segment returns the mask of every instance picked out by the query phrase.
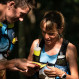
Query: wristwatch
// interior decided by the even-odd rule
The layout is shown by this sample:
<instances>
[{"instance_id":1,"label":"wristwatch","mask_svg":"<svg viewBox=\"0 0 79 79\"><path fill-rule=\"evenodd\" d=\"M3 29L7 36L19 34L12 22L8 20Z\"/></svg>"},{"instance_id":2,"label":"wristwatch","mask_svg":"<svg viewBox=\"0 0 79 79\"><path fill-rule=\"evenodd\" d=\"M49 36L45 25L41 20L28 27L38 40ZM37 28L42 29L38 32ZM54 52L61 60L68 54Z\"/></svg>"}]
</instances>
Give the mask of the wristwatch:
<instances>
[{"instance_id":1,"label":"wristwatch","mask_svg":"<svg viewBox=\"0 0 79 79\"><path fill-rule=\"evenodd\" d=\"M61 77L61 79L66 79L66 73L64 73Z\"/></svg>"}]
</instances>

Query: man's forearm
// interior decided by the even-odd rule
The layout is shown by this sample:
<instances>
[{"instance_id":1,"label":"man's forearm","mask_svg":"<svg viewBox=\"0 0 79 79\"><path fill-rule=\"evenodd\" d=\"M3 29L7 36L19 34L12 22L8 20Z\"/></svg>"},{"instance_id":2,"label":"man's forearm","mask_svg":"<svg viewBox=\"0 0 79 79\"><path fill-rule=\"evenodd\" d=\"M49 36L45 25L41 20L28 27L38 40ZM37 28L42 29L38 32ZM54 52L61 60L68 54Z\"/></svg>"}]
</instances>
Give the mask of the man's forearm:
<instances>
[{"instance_id":1,"label":"man's forearm","mask_svg":"<svg viewBox=\"0 0 79 79\"><path fill-rule=\"evenodd\" d=\"M21 59L14 59L8 60L4 59L0 60L0 70L5 69L13 70L18 71L25 71L29 69L27 68L35 68L37 66L34 64L32 64L32 61L28 61L27 59L23 58Z\"/></svg>"},{"instance_id":2,"label":"man's forearm","mask_svg":"<svg viewBox=\"0 0 79 79\"><path fill-rule=\"evenodd\" d=\"M0 70L6 69L10 69L14 67L15 67L16 61L17 63L19 62L15 59L9 60L5 59L1 59L0 62Z\"/></svg>"},{"instance_id":3,"label":"man's forearm","mask_svg":"<svg viewBox=\"0 0 79 79\"><path fill-rule=\"evenodd\" d=\"M0 70L5 69L10 69L11 70L15 67L23 70L23 68L24 70L26 65L27 67L27 65L26 61L27 63L27 59L14 59L10 60L2 59L0 61ZM25 64L24 68L23 65L23 64Z\"/></svg>"},{"instance_id":4,"label":"man's forearm","mask_svg":"<svg viewBox=\"0 0 79 79\"><path fill-rule=\"evenodd\" d=\"M6 65L7 61L6 59L1 59L0 62L0 70L5 69L6 69Z\"/></svg>"}]
</instances>

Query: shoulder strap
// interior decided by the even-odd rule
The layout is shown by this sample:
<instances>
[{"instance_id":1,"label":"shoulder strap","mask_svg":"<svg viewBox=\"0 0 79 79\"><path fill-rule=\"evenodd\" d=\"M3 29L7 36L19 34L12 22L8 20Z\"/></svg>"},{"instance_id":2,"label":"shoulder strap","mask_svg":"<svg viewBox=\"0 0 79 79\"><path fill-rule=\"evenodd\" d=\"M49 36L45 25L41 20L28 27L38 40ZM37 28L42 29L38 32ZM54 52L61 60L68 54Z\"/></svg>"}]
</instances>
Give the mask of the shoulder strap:
<instances>
[{"instance_id":1,"label":"shoulder strap","mask_svg":"<svg viewBox=\"0 0 79 79\"><path fill-rule=\"evenodd\" d=\"M44 39L42 37L41 43L40 41L39 47L41 47L41 49L42 49L45 43Z\"/></svg>"},{"instance_id":2,"label":"shoulder strap","mask_svg":"<svg viewBox=\"0 0 79 79\"><path fill-rule=\"evenodd\" d=\"M62 56L62 55L66 55L66 52L69 41L64 39L63 38L63 42L60 50L58 56L59 56L63 57ZM64 58L58 59L58 57L57 58L55 65L56 63L56 65L65 66L67 65L66 57Z\"/></svg>"},{"instance_id":3,"label":"shoulder strap","mask_svg":"<svg viewBox=\"0 0 79 79\"><path fill-rule=\"evenodd\" d=\"M69 42L68 40L63 39L63 42L61 48L59 52L60 55L65 55L66 54L67 46Z\"/></svg>"}]
</instances>

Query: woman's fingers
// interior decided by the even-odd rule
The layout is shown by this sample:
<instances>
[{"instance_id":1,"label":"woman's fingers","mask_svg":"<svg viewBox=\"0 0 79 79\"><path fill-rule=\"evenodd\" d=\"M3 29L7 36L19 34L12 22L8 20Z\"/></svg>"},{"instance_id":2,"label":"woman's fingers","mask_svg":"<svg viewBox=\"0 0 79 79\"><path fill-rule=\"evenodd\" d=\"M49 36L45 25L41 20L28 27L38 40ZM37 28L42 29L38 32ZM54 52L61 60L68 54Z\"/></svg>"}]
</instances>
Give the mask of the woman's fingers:
<instances>
[{"instance_id":1,"label":"woman's fingers","mask_svg":"<svg viewBox=\"0 0 79 79\"><path fill-rule=\"evenodd\" d=\"M56 76L56 72L49 71L45 71L45 74L49 77L55 77Z\"/></svg>"},{"instance_id":2,"label":"woman's fingers","mask_svg":"<svg viewBox=\"0 0 79 79\"><path fill-rule=\"evenodd\" d=\"M48 77L55 77L56 75L55 67L51 67L47 66L48 69L45 69L44 72Z\"/></svg>"}]
</instances>

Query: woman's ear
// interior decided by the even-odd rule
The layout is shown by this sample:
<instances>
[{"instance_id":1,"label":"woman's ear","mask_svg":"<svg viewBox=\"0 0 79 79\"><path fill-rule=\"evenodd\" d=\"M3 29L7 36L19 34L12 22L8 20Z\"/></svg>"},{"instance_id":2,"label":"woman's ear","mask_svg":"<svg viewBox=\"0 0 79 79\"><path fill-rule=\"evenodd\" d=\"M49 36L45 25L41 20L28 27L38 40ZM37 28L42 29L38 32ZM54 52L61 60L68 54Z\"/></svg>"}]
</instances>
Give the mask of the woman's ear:
<instances>
[{"instance_id":1,"label":"woman's ear","mask_svg":"<svg viewBox=\"0 0 79 79\"><path fill-rule=\"evenodd\" d=\"M62 34L63 30L63 27L62 27L58 30L59 34Z\"/></svg>"},{"instance_id":2,"label":"woman's ear","mask_svg":"<svg viewBox=\"0 0 79 79\"><path fill-rule=\"evenodd\" d=\"M13 1L9 1L7 4L7 6L9 10L13 7L15 6L15 2Z\"/></svg>"}]
</instances>

